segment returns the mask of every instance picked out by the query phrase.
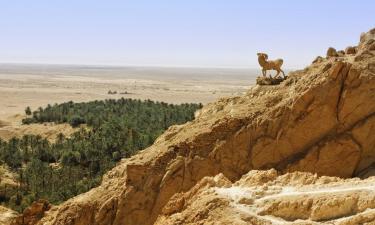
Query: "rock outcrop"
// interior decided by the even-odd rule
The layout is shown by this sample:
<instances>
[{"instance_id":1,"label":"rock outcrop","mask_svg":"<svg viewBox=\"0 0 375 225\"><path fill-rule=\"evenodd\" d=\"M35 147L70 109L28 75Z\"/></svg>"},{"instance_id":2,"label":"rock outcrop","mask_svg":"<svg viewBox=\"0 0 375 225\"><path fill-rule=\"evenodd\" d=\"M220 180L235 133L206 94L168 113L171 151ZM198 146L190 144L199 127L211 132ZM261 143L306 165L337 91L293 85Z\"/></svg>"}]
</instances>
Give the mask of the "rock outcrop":
<instances>
[{"instance_id":1,"label":"rock outcrop","mask_svg":"<svg viewBox=\"0 0 375 225\"><path fill-rule=\"evenodd\" d=\"M308 220L317 222L327 220L334 220L355 213L370 219L354 220L345 224L357 224L361 222L372 221L375 208L373 190L362 189L350 198L343 197L350 192L336 193L333 198L318 194L320 189L312 189L305 199L281 196L291 190L296 193L308 192L309 186L326 182L325 191L343 182L337 178L321 178L305 173L292 173L277 178L275 170L263 172L249 171L274 168L281 173L300 171L345 178L356 176L367 176L372 173L375 162L375 60L374 42L375 28L362 36L356 54L321 59L303 70L290 73L287 80L276 86L255 86L242 96L222 99L215 103L207 105L197 113L195 120L184 125L172 127L157 140L152 146L129 159L124 160L104 177L101 185L84 194L77 196L57 207L53 207L39 223L46 225L114 225L147 224L180 221L179 218L191 218L193 212L185 211L198 206L191 199L199 199L206 185L218 195L207 193L210 199L200 201L211 211L195 215L203 220L204 213L216 218L234 210L231 197L222 198L217 196L225 195L243 184L245 188L253 188L252 183L261 185L258 198L257 191L248 193L255 198L238 199L239 207L247 213L247 223L270 224L269 219L276 218L274 222L281 221ZM335 212L326 212L324 203L332 206ZM259 181L251 177L255 173L267 173L260 176ZM301 179L301 187L295 183ZM175 216L174 212L181 212L183 214ZM357 180L349 180L355 183L362 183ZM262 216L254 218L252 214ZM285 188L277 187L285 184ZM260 209L254 211L259 204Z\"/></svg>"},{"instance_id":2,"label":"rock outcrop","mask_svg":"<svg viewBox=\"0 0 375 225\"><path fill-rule=\"evenodd\" d=\"M271 77L267 77L259 76L258 78L257 76L256 83L258 85L277 85L279 84L286 79L287 79L287 77L283 78L285 77L274 77L276 78Z\"/></svg>"},{"instance_id":3,"label":"rock outcrop","mask_svg":"<svg viewBox=\"0 0 375 225\"><path fill-rule=\"evenodd\" d=\"M51 206L48 201L47 201L43 199L39 199L39 200L32 203L29 207L25 209L23 213L15 218L12 225L33 225L37 223L43 217L45 212L49 210Z\"/></svg>"},{"instance_id":4,"label":"rock outcrop","mask_svg":"<svg viewBox=\"0 0 375 225\"><path fill-rule=\"evenodd\" d=\"M163 209L155 224L159 225L200 224L250 224L254 225L275 224L318 224L322 222L329 224L363 224L375 221L375 176L364 181L357 178L345 180L333 177L318 176L310 173L302 172L296 172L278 176L276 169L265 171L259 171L253 170L246 174L238 181L233 184L221 174L214 177L207 177L203 179L189 191L185 193L179 193L173 196Z\"/></svg>"},{"instance_id":5,"label":"rock outcrop","mask_svg":"<svg viewBox=\"0 0 375 225\"><path fill-rule=\"evenodd\" d=\"M338 53L335 48L331 47L329 47L327 51L326 56L327 58L331 57L335 57L338 56Z\"/></svg>"},{"instance_id":6,"label":"rock outcrop","mask_svg":"<svg viewBox=\"0 0 375 225\"><path fill-rule=\"evenodd\" d=\"M10 209L6 208L2 206L0 206L0 225L7 225L11 224L18 215L16 212Z\"/></svg>"},{"instance_id":7,"label":"rock outcrop","mask_svg":"<svg viewBox=\"0 0 375 225\"><path fill-rule=\"evenodd\" d=\"M345 54L349 54L348 55L352 54L356 54L357 50L355 47L349 46L345 49Z\"/></svg>"}]
</instances>

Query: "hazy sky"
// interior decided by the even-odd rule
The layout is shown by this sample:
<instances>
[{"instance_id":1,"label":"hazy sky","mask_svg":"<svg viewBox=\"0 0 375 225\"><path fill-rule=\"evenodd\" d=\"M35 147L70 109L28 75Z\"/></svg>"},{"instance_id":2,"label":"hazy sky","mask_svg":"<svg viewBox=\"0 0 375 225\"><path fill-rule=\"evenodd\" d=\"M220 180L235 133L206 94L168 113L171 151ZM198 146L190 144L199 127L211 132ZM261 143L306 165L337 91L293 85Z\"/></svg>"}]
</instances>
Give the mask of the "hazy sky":
<instances>
[{"instance_id":1,"label":"hazy sky","mask_svg":"<svg viewBox=\"0 0 375 225\"><path fill-rule=\"evenodd\" d=\"M215 0L135 0L131 1L97 0L0 0L0 62L10 62L76 64L101 64L124 65L230 67L258 67L256 53L260 51L269 53L270 58L284 57L285 68L300 68L308 64L318 55L324 55L327 48L331 46L341 49L349 45L357 44L360 33L375 26L375 0L316 0L312 1L292 0L287 1Z\"/></svg>"}]
</instances>

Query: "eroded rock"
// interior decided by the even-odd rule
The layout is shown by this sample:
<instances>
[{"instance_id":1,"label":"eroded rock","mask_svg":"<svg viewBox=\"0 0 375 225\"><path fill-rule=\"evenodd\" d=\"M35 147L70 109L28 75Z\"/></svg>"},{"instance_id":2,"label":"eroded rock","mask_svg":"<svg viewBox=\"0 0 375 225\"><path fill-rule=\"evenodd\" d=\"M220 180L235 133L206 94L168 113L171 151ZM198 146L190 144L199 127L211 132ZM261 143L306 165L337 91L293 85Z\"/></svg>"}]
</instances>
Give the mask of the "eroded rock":
<instances>
[{"instance_id":1,"label":"eroded rock","mask_svg":"<svg viewBox=\"0 0 375 225\"><path fill-rule=\"evenodd\" d=\"M346 177L357 176L371 167L375 161L371 135L375 133L374 127L375 107L375 67L371 66L375 63L375 57L368 44L373 37L373 33L362 35L356 57L345 56L317 62L303 70L290 73L288 79L279 85L252 87L245 95L223 99L208 105L196 113L197 119L182 126L171 128L156 141L154 145L129 159L125 159L116 167L106 174L101 185L84 194L75 197L50 211L39 223L45 225L108 225L153 224L156 220L160 224L182 224L181 220L174 219L178 212L185 212L189 207L189 201L197 196L207 187L216 186L223 178L214 177L220 173L229 182L237 181L251 170L274 168L285 174L279 179L274 172L269 172L271 177L265 176L257 181L246 176L247 181L256 183L263 188L253 193L257 199L277 194L284 190L282 186L271 188L266 187L273 182L293 186L293 191L303 191L296 186L301 185L330 183L339 179L287 172L299 170L325 175ZM281 221L307 218L317 223L321 220L333 220L337 217L345 217L345 221L354 221L358 224L373 221L372 191L366 194L360 193L354 196L352 201L343 200L345 195L327 199L323 196L311 195L306 200L292 199L285 201L278 197L280 204L276 206L262 203L255 216L239 213L239 209L228 206L230 202L225 198L218 198L214 189L208 188L212 195L195 203L205 211L191 211L186 213L191 224L197 224L209 218L220 218L220 214L228 216L220 220L223 224L234 222L252 224L270 224L268 215L277 216ZM336 212L325 214L325 207L319 201L330 203ZM257 201L241 198L242 204L257 205ZM300 211L289 212L292 208L301 206ZM335 203L342 203L343 208L334 208ZM222 180L224 192L228 182ZM372 197L366 202L366 196ZM248 209L240 207L240 211Z\"/></svg>"},{"instance_id":2,"label":"eroded rock","mask_svg":"<svg viewBox=\"0 0 375 225\"><path fill-rule=\"evenodd\" d=\"M190 191L183 194L176 195L172 198L174 202L184 199L178 211L171 214L162 213L158 218L155 224L161 225L178 224L224 224L228 221L233 221L229 224L251 224L255 225L272 224L321 224L362 224L368 222L375 221L375 181L373 177L366 180L353 179L345 180L333 177L319 177L313 174L297 172L278 176L275 170L257 171L253 170L246 174L237 182L225 186L215 185L214 181L211 185L203 185L199 183ZM222 174L212 178L204 178L218 181L226 178Z\"/></svg>"},{"instance_id":3,"label":"eroded rock","mask_svg":"<svg viewBox=\"0 0 375 225\"><path fill-rule=\"evenodd\" d=\"M329 47L327 51L326 56L327 58L332 57L337 57L338 55L338 54L335 48L331 47Z\"/></svg>"},{"instance_id":4,"label":"eroded rock","mask_svg":"<svg viewBox=\"0 0 375 225\"><path fill-rule=\"evenodd\" d=\"M348 46L345 50L345 54L351 55L356 54L357 51L356 47L350 46Z\"/></svg>"},{"instance_id":5,"label":"eroded rock","mask_svg":"<svg viewBox=\"0 0 375 225\"><path fill-rule=\"evenodd\" d=\"M273 77L268 77L258 76L256 80L256 84L261 85L277 85L279 84L286 79L287 79L287 77L283 78L284 77L271 78Z\"/></svg>"},{"instance_id":6,"label":"eroded rock","mask_svg":"<svg viewBox=\"0 0 375 225\"><path fill-rule=\"evenodd\" d=\"M2 206L0 206L0 225L7 225L11 224L14 219L17 218L18 214L18 213L12 210Z\"/></svg>"},{"instance_id":7,"label":"eroded rock","mask_svg":"<svg viewBox=\"0 0 375 225\"><path fill-rule=\"evenodd\" d=\"M313 61L312 63L320 63L324 61L324 58L320 56L317 56Z\"/></svg>"},{"instance_id":8,"label":"eroded rock","mask_svg":"<svg viewBox=\"0 0 375 225\"><path fill-rule=\"evenodd\" d=\"M40 219L44 216L45 212L49 210L51 206L48 201L41 199L40 200L33 202L29 207L25 209L23 213L16 218L15 221L13 221L12 225L33 225L37 224Z\"/></svg>"}]
</instances>

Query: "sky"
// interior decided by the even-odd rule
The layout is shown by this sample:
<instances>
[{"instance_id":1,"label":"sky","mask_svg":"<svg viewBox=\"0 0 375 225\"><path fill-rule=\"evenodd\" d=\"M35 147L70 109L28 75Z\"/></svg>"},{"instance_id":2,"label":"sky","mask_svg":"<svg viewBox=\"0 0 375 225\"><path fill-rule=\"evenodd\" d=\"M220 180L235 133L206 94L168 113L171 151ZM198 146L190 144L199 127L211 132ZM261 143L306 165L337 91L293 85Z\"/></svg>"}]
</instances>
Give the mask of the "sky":
<instances>
[{"instance_id":1,"label":"sky","mask_svg":"<svg viewBox=\"0 0 375 225\"><path fill-rule=\"evenodd\" d=\"M270 58L284 58L284 68L302 68L310 63L318 55L324 55L329 46L341 49L358 43L360 33L375 27L375 0L316 0L312 1L290 0L280 1L222 0L117 0L0 0L0 63L28 63L145 66L221 67L240 68L258 68L256 52L267 52Z\"/></svg>"}]
</instances>

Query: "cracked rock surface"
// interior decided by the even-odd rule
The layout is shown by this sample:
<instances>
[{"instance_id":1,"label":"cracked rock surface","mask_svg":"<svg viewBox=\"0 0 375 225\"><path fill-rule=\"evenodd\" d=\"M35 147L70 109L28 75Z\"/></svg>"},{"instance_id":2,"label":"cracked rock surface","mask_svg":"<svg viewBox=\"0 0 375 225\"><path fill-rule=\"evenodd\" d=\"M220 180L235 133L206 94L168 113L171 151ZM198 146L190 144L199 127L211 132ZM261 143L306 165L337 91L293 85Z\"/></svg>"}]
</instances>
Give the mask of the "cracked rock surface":
<instances>
[{"instance_id":1,"label":"cracked rock surface","mask_svg":"<svg viewBox=\"0 0 375 225\"><path fill-rule=\"evenodd\" d=\"M224 175L220 174L214 177L207 177L203 179L188 192L175 194L162 211L156 222L157 225L200 224L251 224L255 225L276 224L306 225L321 224L335 224L339 225L358 224L372 224L375 220L375 177L362 180L357 178L344 180L339 178L320 176L305 172L294 172L279 176L275 169L260 171L253 170L246 174L238 181L232 184Z\"/></svg>"},{"instance_id":2,"label":"cracked rock surface","mask_svg":"<svg viewBox=\"0 0 375 225\"><path fill-rule=\"evenodd\" d=\"M375 172L375 29L361 35L361 39L355 53L321 59L302 70L290 73L287 80L276 86L254 86L243 96L222 99L206 106L197 113L195 120L186 124L169 128L153 145L121 163L105 175L100 186L67 201L59 206L53 207L39 223L47 225L137 225L158 223L163 224L183 224L181 218L191 218L192 212L185 211L195 207L190 198L200 198L201 182L204 177L214 183L211 195L214 202L203 200L208 211L219 212L214 218L229 216L238 216L234 212L245 211L248 219L244 223L257 224L267 224L285 221L309 221L320 223L325 220L331 220L343 224L360 224L352 215L359 214L363 223L374 220L374 188L357 188L358 192L349 192L350 185L343 187L343 193L332 192L332 195L322 195L324 189L312 189L301 201L296 194L286 195L289 191L302 194L310 188L305 186L324 182L324 178L293 172L301 171L344 178L359 176L368 177ZM227 196L225 188L233 188L233 192L244 192L255 198L234 199L240 204L234 207L231 198L222 198L217 196ZM237 190L237 183L232 183L242 179L263 185L273 181L258 192L245 185L246 190ZM272 168L286 175L277 178L273 169L264 173L271 173L271 177L263 176L257 181L251 178L252 170L264 170ZM327 178L331 186L326 189L333 190L339 178ZM192 224L202 224L205 219L203 211ZM324 208L328 203L335 212L329 214ZM177 193L185 193L183 198L176 196ZM348 182L360 183L357 179Z\"/></svg>"}]
</instances>

